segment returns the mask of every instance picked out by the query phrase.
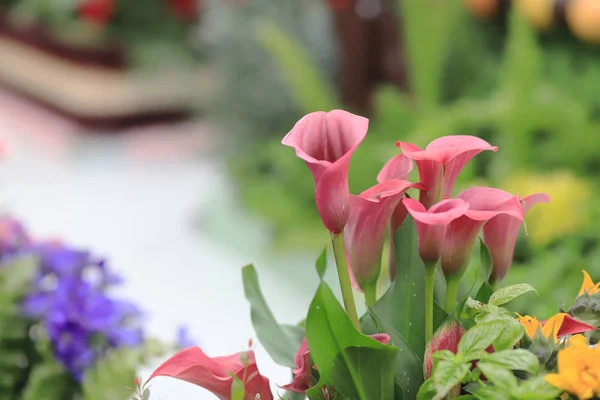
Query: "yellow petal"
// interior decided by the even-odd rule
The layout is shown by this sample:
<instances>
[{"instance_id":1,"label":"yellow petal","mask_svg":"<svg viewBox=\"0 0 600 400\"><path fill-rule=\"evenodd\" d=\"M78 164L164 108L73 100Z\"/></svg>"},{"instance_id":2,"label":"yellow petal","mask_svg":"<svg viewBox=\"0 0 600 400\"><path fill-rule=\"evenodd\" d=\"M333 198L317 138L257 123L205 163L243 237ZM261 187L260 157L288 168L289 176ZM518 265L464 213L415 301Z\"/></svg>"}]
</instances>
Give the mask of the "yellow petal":
<instances>
[{"instance_id":1,"label":"yellow petal","mask_svg":"<svg viewBox=\"0 0 600 400\"><path fill-rule=\"evenodd\" d=\"M546 322L542 328L542 333L548 338L552 337L555 343L557 340L557 335L560 328L567 314L565 313L558 313L546 321Z\"/></svg>"},{"instance_id":2,"label":"yellow petal","mask_svg":"<svg viewBox=\"0 0 600 400\"><path fill-rule=\"evenodd\" d=\"M578 294L578 296L580 296L585 293L592 294L598 291L598 286L595 285L590 276L584 269L583 271L584 277L582 285Z\"/></svg>"},{"instance_id":3,"label":"yellow petal","mask_svg":"<svg viewBox=\"0 0 600 400\"><path fill-rule=\"evenodd\" d=\"M535 334L540 326L540 324L538 320L534 317L528 316L529 315L523 316L519 315L521 314L516 313L518 316L518 321L524 326L529 337L532 338L536 335Z\"/></svg>"}]
</instances>

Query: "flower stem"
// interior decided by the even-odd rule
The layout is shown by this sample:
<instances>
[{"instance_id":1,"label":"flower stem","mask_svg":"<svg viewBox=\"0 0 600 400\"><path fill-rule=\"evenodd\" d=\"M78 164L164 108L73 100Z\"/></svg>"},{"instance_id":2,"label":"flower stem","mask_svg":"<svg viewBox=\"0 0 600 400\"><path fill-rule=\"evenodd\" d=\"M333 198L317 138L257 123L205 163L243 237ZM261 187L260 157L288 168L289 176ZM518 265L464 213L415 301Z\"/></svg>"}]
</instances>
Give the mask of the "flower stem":
<instances>
[{"instance_id":1,"label":"flower stem","mask_svg":"<svg viewBox=\"0 0 600 400\"><path fill-rule=\"evenodd\" d=\"M460 282L460 277L451 277L447 279L447 284L445 306L445 311L450 314L454 309L456 307L459 288Z\"/></svg>"},{"instance_id":2,"label":"flower stem","mask_svg":"<svg viewBox=\"0 0 600 400\"><path fill-rule=\"evenodd\" d=\"M376 302L377 301L376 292L376 284L369 284L364 287L363 290L365 296L365 300L367 307L371 308Z\"/></svg>"},{"instance_id":3,"label":"flower stem","mask_svg":"<svg viewBox=\"0 0 600 400\"><path fill-rule=\"evenodd\" d=\"M434 294L435 272L435 263L433 264L426 265L425 288L425 339L427 344L433 336L433 310Z\"/></svg>"},{"instance_id":4,"label":"flower stem","mask_svg":"<svg viewBox=\"0 0 600 400\"><path fill-rule=\"evenodd\" d=\"M340 285L343 300L346 311L358 331L360 327L351 284L344 245L343 233L339 234L332 234L332 243L337 269Z\"/></svg>"}]
</instances>

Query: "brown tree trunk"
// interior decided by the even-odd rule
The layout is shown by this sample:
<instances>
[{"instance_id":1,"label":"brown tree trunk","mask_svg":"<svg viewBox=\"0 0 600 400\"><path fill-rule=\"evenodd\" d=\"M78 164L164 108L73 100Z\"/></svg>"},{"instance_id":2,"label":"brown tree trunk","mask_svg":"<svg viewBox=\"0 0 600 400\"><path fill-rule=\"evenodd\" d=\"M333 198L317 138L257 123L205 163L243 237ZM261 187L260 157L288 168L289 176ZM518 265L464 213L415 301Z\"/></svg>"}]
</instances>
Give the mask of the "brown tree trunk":
<instances>
[{"instance_id":1,"label":"brown tree trunk","mask_svg":"<svg viewBox=\"0 0 600 400\"><path fill-rule=\"evenodd\" d=\"M345 105L351 109L366 115L371 114L373 106L373 91L378 84L385 82L392 83L402 90L407 90L407 84L405 63L401 40L401 30L395 10L390 0L351 0L341 9L334 9L333 13L337 35L340 45L341 63L341 98Z\"/></svg>"}]
</instances>

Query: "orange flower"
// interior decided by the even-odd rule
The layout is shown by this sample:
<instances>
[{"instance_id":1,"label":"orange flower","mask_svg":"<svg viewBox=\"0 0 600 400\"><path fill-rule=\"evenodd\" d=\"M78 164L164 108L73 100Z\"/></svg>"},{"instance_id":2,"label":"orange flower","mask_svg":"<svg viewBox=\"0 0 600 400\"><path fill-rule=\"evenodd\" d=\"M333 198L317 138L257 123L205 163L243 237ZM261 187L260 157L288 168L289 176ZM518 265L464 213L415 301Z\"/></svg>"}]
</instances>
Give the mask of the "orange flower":
<instances>
[{"instance_id":1,"label":"orange flower","mask_svg":"<svg viewBox=\"0 0 600 400\"><path fill-rule=\"evenodd\" d=\"M558 352L558 373L546 374L545 379L549 384L572 394L581 400L590 399L596 396L600 396L600 346L594 349L589 346L583 335L575 335L569 341L567 347Z\"/></svg>"},{"instance_id":2,"label":"orange flower","mask_svg":"<svg viewBox=\"0 0 600 400\"><path fill-rule=\"evenodd\" d=\"M559 337L595 330L595 327L576 320L566 313L559 313L544 321L538 321L535 317L518 315L518 320L525 328L526 332L530 338L534 338L538 328L546 338L551 338L555 343Z\"/></svg>"},{"instance_id":3,"label":"orange flower","mask_svg":"<svg viewBox=\"0 0 600 400\"><path fill-rule=\"evenodd\" d=\"M585 271L582 271L584 275L584 279L578 295L579 296L583 295L585 293L591 295L599 291L600 289L600 282L595 284L594 283L591 278L589 274L584 270Z\"/></svg>"}]
</instances>

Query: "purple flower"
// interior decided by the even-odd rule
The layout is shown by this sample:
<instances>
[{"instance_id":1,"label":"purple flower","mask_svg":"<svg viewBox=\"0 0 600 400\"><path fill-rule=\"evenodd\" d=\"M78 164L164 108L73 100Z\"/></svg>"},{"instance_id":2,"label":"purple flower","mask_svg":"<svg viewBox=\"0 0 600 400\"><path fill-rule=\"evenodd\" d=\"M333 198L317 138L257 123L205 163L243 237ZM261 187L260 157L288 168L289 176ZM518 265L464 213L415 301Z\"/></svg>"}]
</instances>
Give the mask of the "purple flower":
<instances>
[{"instance_id":1,"label":"purple flower","mask_svg":"<svg viewBox=\"0 0 600 400\"><path fill-rule=\"evenodd\" d=\"M177 347L183 349L194 346L197 346L198 344L189 334L189 330L188 328L184 326L180 326L177 332Z\"/></svg>"},{"instance_id":2,"label":"purple flower","mask_svg":"<svg viewBox=\"0 0 600 400\"><path fill-rule=\"evenodd\" d=\"M9 216L3 215L5 216L0 216L0 258L5 258L5 256L12 256L26 249L31 242L30 236L24 226L17 220Z\"/></svg>"},{"instance_id":3,"label":"purple flower","mask_svg":"<svg viewBox=\"0 0 600 400\"><path fill-rule=\"evenodd\" d=\"M22 313L27 317L40 320L45 328L54 350L55 356L76 379L81 380L85 369L89 367L110 348L133 347L140 345L143 341L143 333L140 326L142 312L132 303L115 299L108 295L107 290L122 280L108 268L105 260L95 258L88 252L71 248L55 243L43 243L35 246L35 251L40 257L40 271L33 288L22 304Z\"/></svg>"}]
</instances>

